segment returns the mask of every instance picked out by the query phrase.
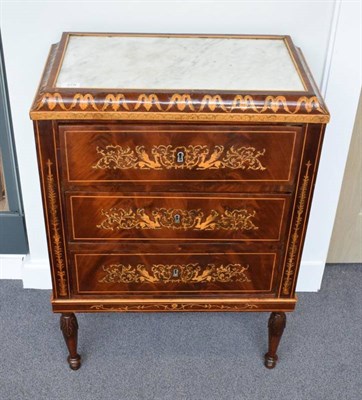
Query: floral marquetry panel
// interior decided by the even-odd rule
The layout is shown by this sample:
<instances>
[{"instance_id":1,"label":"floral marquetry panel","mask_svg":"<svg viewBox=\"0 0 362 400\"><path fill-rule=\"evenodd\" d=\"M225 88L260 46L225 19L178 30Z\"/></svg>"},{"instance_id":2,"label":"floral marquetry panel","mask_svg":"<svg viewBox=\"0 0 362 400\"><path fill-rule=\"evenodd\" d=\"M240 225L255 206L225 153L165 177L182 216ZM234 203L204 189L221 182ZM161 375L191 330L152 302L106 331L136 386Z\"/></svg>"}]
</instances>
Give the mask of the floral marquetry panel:
<instances>
[{"instance_id":1,"label":"floral marquetry panel","mask_svg":"<svg viewBox=\"0 0 362 400\"><path fill-rule=\"evenodd\" d=\"M229 149L225 151L224 146L216 146L212 149L208 149L206 145L192 145L175 147L171 145L165 146L163 145L153 146L148 153L144 146L136 146L134 150L128 147L116 146L109 145L104 148L97 148L97 152L100 156L99 161L92 167L96 169L152 169L156 170L169 169L184 169L193 170L220 169L231 168L229 169L263 170L267 169L262 164L259 159L265 153L265 149L259 151L250 146L243 146L236 148L233 146Z\"/></svg>"},{"instance_id":2,"label":"floral marquetry panel","mask_svg":"<svg viewBox=\"0 0 362 400\"><path fill-rule=\"evenodd\" d=\"M135 229L144 230L151 229L155 230L162 229L182 230L207 231L227 230L234 231L256 230L259 228L253 222L255 215L255 211L249 212L246 208L238 209L226 210L222 213L212 209L207 215L200 209L195 209L187 210L179 209L155 208L148 213L144 208L137 208L135 211L131 209L127 210L123 208L112 208L108 210L102 210L102 215L105 217L101 224L97 225L97 228L114 231L131 230Z\"/></svg>"},{"instance_id":3,"label":"floral marquetry panel","mask_svg":"<svg viewBox=\"0 0 362 400\"><path fill-rule=\"evenodd\" d=\"M152 182L186 181L191 182L212 182L225 181L242 183L251 181L266 185L290 185L300 154L299 146L303 139L303 133L299 127L283 127L276 129L269 127L233 127L213 126L193 127L182 125L178 127L157 125L150 126L140 125L122 125L122 128L110 125L100 125L91 129L83 126L63 126L60 131L62 155L65 164L66 180L71 184L75 183L82 185L96 183L131 182L137 181Z\"/></svg>"},{"instance_id":4,"label":"floral marquetry panel","mask_svg":"<svg viewBox=\"0 0 362 400\"><path fill-rule=\"evenodd\" d=\"M196 241L244 241L279 241L285 229L284 214L290 201L290 197L283 195L274 196L222 197L209 196L201 197L184 195L178 196L161 195L155 196L139 195L135 194L131 196L118 196L110 194L93 196L92 195L72 195L68 198L69 206L70 233L73 240L80 241L92 240L115 241L133 241L138 239L162 241L166 240L173 241L185 240ZM87 213L92 218L84 218Z\"/></svg>"},{"instance_id":5,"label":"floral marquetry panel","mask_svg":"<svg viewBox=\"0 0 362 400\"><path fill-rule=\"evenodd\" d=\"M143 282L156 283L195 283L222 282L226 283L235 281L238 282L250 282L245 273L249 267L238 264L219 265L209 264L204 268L197 263L191 263L187 264L154 264L148 269L152 270L149 273L147 267L141 263L136 266L119 264L113 264L102 267L106 275L98 281L101 283L139 283Z\"/></svg>"},{"instance_id":6,"label":"floral marquetry panel","mask_svg":"<svg viewBox=\"0 0 362 400\"><path fill-rule=\"evenodd\" d=\"M212 263L208 262L210 256L197 254L146 254L142 255L122 254L110 254L106 257L98 254L74 254L75 271L79 293L90 293L94 291L98 291L111 294L115 292L129 291L130 293L159 291L165 293L172 291L189 292L200 290L214 292L225 292L236 290L242 293L254 292L256 293L269 292L273 285L278 266L275 253L259 253L233 253L226 255L214 254ZM253 279L254 274L262 275L262 279ZM92 275L86 274L89 270L93 271Z\"/></svg>"}]
</instances>

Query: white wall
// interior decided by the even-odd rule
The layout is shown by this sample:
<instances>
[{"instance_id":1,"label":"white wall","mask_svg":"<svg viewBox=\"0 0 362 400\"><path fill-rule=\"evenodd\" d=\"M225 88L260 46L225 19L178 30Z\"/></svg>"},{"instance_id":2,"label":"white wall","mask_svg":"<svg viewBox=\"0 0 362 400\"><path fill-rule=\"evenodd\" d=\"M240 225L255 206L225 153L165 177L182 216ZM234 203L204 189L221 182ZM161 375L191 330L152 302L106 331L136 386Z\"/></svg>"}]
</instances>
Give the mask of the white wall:
<instances>
[{"instance_id":1,"label":"white wall","mask_svg":"<svg viewBox=\"0 0 362 400\"><path fill-rule=\"evenodd\" d=\"M30 249L30 254L25 262L24 283L26 287L46 287L50 285L47 263L47 252L32 126L28 113L51 44L58 41L63 31L153 32L178 33L229 33L290 34L297 46L301 47L318 84L323 84L327 94L327 103L333 117L327 132L310 224L306 241L298 290L318 290L326 258L352 127L359 91L352 85L359 85L358 80L360 61L358 57L358 45L360 1L270 1L116 1L2 1L1 2L1 26L12 112ZM336 31L337 21L344 23L341 29L347 27L347 32ZM341 69L346 59L347 74ZM338 42L333 48L335 36Z\"/></svg>"}]
</instances>

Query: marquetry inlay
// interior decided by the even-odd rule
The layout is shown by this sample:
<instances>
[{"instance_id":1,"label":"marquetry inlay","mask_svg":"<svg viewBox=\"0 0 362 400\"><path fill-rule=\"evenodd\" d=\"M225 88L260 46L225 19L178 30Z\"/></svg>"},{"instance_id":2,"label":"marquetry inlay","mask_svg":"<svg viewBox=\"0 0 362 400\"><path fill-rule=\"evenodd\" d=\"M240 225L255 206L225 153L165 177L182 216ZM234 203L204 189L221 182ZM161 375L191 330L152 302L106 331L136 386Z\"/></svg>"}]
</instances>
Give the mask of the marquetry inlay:
<instances>
[{"instance_id":1,"label":"marquetry inlay","mask_svg":"<svg viewBox=\"0 0 362 400\"><path fill-rule=\"evenodd\" d=\"M283 294L288 295L290 290L296 265L298 249L299 248L298 243L300 239L300 231L303 221L306 204L307 195L308 191L307 191L310 179L309 170L312 164L309 160L306 164L306 169L301 186L300 187L296 212L296 216L292 231L291 238L287 255L286 271L284 280L283 285Z\"/></svg>"},{"instance_id":2,"label":"marquetry inlay","mask_svg":"<svg viewBox=\"0 0 362 400\"><path fill-rule=\"evenodd\" d=\"M90 306L90 309L96 311L103 311L110 312L117 311L121 312L134 311L196 311L201 310L208 311L237 311L257 309L259 308L257 304L245 303L235 304L199 303L156 303L146 304L135 304L113 305L98 304Z\"/></svg>"},{"instance_id":3,"label":"marquetry inlay","mask_svg":"<svg viewBox=\"0 0 362 400\"><path fill-rule=\"evenodd\" d=\"M59 292L60 296L67 296L67 289L66 274L64 262L63 248L63 244L61 235L60 230L60 221L58 215L58 203L56 189L56 185L52 171L52 163L48 158L47 165L47 194L49 205L49 218L50 226L52 233L51 239L52 239L53 250L55 257L55 261L56 275L58 280Z\"/></svg>"},{"instance_id":4,"label":"marquetry inlay","mask_svg":"<svg viewBox=\"0 0 362 400\"><path fill-rule=\"evenodd\" d=\"M223 213L213 210L206 214L199 209L186 210L176 209L157 208L150 212L147 211L143 208L132 209L116 208L111 208L107 210L102 209L101 213L105 218L101 223L97 225L97 228L107 230L128 230L133 229L150 230L164 229L206 231L226 230L231 231L256 230L259 229L252 220L256 214L255 210L251 212L245 209L241 209L225 210Z\"/></svg>"},{"instance_id":5,"label":"marquetry inlay","mask_svg":"<svg viewBox=\"0 0 362 400\"><path fill-rule=\"evenodd\" d=\"M290 114L306 113L317 112L323 115L325 112L316 96L309 97L301 96L292 104L288 102L286 97L281 95L277 96L268 95L262 100L257 100L251 95L236 95L230 100L226 100L220 95L204 95L201 100L193 98L191 94L186 94L174 93L166 104L161 100L157 94L139 94L137 98L127 98L127 93L108 94L101 99L95 99L94 95L90 93L75 93L72 98L64 100L62 94L58 92L47 92L42 95L37 104L33 112L41 111L86 112L138 112L150 113L155 112L159 113L182 112L188 111L190 114L207 112L212 113L216 112L231 113L239 112L244 113L269 114L275 114L281 111Z\"/></svg>"},{"instance_id":6,"label":"marquetry inlay","mask_svg":"<svg viewBox=\"0 0 362 400\"><path fill-rule=\"evenodd\" d=\"M103 148L97 147L97 152L101 157L96 164L92 166L95 169L118 169L122 170L133 169L155 170L170 169L186 169L190 170L225 169L258 170L262 171L266 169L258 158L265 154L265 149L258 150L254 147L248 146L242 146L238 147L232 146L227 150L221 145L214 146L211 150L205 145L195 145L181 146L163 145L153 146L150 150L146 150L144 146L136 146L134 150L127 146L123 147L119 145L108 145Z\"/></svg>"},{"instance_id":7,"label":"marquetry inlay","mask_svg":"<svg viewBox=\"0 0 362 400\"><path fill-rule=\"evenodd\" d=\"M105 265L102 267L106 275L97 281L101 283L200 283L217 282L221 283L238 282L251 282L246 273L249 268L249 265L243 266L240 264L232 264L222 265L208 264L204 267L197 263L191 263L187 264L173 264L169 265L159 264L154 264L149 268L142 264L138 264L137 266L118 264Z\"/></svg>"}]
</instances>

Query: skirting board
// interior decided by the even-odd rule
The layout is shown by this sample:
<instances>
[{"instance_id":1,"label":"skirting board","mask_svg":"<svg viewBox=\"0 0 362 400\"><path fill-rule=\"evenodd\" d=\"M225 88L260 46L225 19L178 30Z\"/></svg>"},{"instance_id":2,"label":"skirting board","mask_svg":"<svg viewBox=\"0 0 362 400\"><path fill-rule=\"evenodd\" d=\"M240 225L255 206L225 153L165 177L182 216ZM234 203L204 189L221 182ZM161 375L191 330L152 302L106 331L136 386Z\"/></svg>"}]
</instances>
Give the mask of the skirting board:
<instances>
[{"instance_id":1,"label":"skirting board","mask_svg":"<svg viewBox=\"0 0 362 400\"><path fill-rule=\"evenodd\" d=\"M49 264L48 260L31 260L30 258L23 255L0 255L0 279L22 279L24 288L39 289L51 289L51 281ZM297 291L302 292L316 292L320 290L325 264L322 262L315 261L317 262L302 262L298 280Z\"/></svg>"},{"instance_id":2,"label":"skirting board","mask_svg":"<svg viewBox=\"0 0 362 400\"><path fill-rule=\"evenodd\" d=\"M23 273L22 277L23 283L23 287L27 289L52 289L49 260L32 260L29 258L25 258L23 266Z\"/></svg>"},{"instance_id":3,"label":"skirting board","mask_svg":"<svg viewBox=\"0 0 362 400\"><path fill-rule=\"evenodd\" d=\"M298 292L317 292L320 290L325 266L326 266L325 262L319 261L302 261L301 263L296 290Z\"/></svg>"},{"instance_id":4,"label":"skirting board","mask_svg":"<svg viewBox=\"0 0 362 400\"><path fill-rule=\"evenodd\" d=\"M4 279L23 280L23 288L36 289L51 289L51 280L49 262L47 259L43 260L31 260L29 255L2 255L0 257L0 279Z\"/></svg>"},{"instance_id":5,"label":"skirting board","mask_svg":"<svg viewBox=\"0 0 362 400\"><path fill-rule=\"evenodd\" d=\"M26 256L22 254L11 254L7 255L0 255L0 279L22 279L22 272L24 261Z\"/></svg>"}]
</instances>

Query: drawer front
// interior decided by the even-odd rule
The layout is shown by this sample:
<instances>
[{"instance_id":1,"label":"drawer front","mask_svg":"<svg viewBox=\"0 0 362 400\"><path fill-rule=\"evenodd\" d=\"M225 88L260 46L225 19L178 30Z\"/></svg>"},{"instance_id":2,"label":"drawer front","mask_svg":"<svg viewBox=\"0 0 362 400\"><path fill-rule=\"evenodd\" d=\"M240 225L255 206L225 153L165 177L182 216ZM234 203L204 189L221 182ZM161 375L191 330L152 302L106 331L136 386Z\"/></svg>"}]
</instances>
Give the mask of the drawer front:
<instances>
[{"instance_id":1,"label":"drawer front","mask_svg":"<svg viewBox=\"0 0 362 400\"><path fill-rule=\"evenodd\" d=\"M302 129L298 127L262 126L264 127L204 126L146 125L102 125L80 126L60 126L61 151L64 168L64 181L74 185L95 184L111 182L130 182L195 181L204 182L251 181L284 185L291 184L300 155L302 136Z\"/></svg>"},{"instance_id":2,"label":"drawer front","mask_svg":"<svg viewBox=\"0 0 362 400\"><path fill-rule=\"evenodd\" d=\"M101 194L91 195L68 193L67 197L69 226L69 238L73 241L84 241L91 240L108 241L141 240L179 240L273 241L279 241L284 231L286 222L285 212L289 209L290 195L269 195L230 197L191 197L181 194L171 196L163 195L146 196L142 194L122 195Z\"/></svg>"},{"instance_id":3,"label":"drawer front","mask_svg":"<svg viewBox=\"0 0 362 400\"><path fill-rule=\"evenodd\" d=\"M73 268L74 294L85 295L120 295L145 294L155 292L167 295L167 293L174 295L178 293L201 292L206 294L223 292L232 294L241 293L271 293L278 262L276 253L241 253L195 254L163 253L141 254L117 253L105 254L83 253L79 254L75 253L72 257Z\"/></svg>"}]
</instances>

